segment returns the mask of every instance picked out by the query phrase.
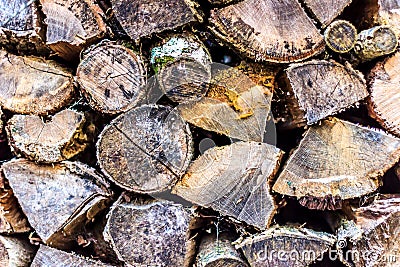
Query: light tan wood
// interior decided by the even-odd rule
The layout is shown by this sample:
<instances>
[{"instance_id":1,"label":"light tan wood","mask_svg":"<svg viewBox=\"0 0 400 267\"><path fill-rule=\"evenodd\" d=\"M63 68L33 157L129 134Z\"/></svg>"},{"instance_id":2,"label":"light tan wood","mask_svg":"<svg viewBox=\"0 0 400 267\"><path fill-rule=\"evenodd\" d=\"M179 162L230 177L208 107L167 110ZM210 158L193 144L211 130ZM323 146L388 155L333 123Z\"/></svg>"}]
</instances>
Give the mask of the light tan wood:
<instances>
[{"instance_id":1,"label":"light tan wood","mask_svg":"<svg viewBox=\"0 0 400 267\"><path fill-rule=\"evenodd\" d=\"M33 258L35 254L36 248L31 245L27 239L26 240L21 237L16 237L6 236L0 235L0 266L9 267L29 267Z\"/></svg>"},{"instance_id":2,"label":"light tan wood","mask_svg":"<svg viewBox=\"0 0 400 267\"><path fill-rule=\"evenodd\" d=\"M352 0L316 0L304 0L306 7L310 9L313 14L322 25L323 29L324 28L330 24L335 18L341 14L345 7L346 7L351 4Z\"/></svg>"},{"instance_id":3,"label":"light tan wood","mask_svg":"<svg viewBox=\"0 0 400 267\"><path fill-rule=\"evenodd\" d=\"M377 14L375 18L377 24L381 24L390 26L395 32L398 38L400 35L400 15L398 11L400 7L400 2L397 0L379 0L377 1L373 1L378 3Z\"/></svg>"}]
</instances>

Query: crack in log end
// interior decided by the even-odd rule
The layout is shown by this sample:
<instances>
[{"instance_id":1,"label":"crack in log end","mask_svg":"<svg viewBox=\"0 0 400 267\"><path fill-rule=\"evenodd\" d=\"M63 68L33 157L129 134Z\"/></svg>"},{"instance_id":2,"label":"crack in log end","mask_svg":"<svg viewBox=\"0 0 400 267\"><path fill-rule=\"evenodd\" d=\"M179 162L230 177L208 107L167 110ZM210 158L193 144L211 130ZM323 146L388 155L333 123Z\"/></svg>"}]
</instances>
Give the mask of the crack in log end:
<instances>
[{"instance_id":1,"label":"crack in log end","mask_svg":"<svg viewBox=\"0 0 400 267\"><path fill-rule=\"evenodd\" d=\"M329 194L324 197L315 197L308 194L307 195L302 197L298 200L301 205L310 209L321 210L335 210L342 209L342 200L340 196L333 196Z\"/></svg>"}]
</instances>

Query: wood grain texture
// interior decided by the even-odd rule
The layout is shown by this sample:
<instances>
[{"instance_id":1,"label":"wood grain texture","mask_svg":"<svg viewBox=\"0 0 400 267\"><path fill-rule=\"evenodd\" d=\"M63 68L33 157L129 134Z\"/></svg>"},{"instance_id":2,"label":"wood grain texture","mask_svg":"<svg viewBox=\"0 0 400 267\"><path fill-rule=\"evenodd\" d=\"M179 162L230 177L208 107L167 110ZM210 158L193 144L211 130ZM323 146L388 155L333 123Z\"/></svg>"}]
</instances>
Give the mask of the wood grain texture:
<instances>
[{"instance_id":1,"label":"wood grain texture","mask_svg":"<svg viewBox=\"0 0 400 267\"><path fill-rule=\"evenodd\" d=\"M173 189L173 193L187 200L204 207L209 207L226 215L247 223L261 229L268 227L277 208L273 198L270 194L269 184L278 170L279 165L283 152L274 146L263 143L249 142L237 142L228 146L220 147L215 147L208 150L191 164L185 175L177 184Z\"/></svg>"},{"instance_id":2,"label":"wood grain texture","mask_svg":"<svg viewBox=\"0 0 400 267\"><path fill-rule=\"evenodd\" d=\"M189 0L121 0L111 0L112 8L116 18L120 23L125 32L134 40L156 33L177 28L187 24L191 24L203 21L196 9L198 8L198 4Z\"/></svg>"},{"instance_id":3,"label":"wood grain texture","mask_svg":"<svg viewBox=\"0 0 400 267\"><path fill-rule=\"evenodd\" d=\"M44 122L39 116L31 115L15 115L8 121L7 128L9 141L16 153L21 153L28 158L34 161L51 163L69 159L75 156L81 152L86 148L93 137L93 133L89 132L87 128L89 122L87 121L84 113L75 111L70 109L67 109L53 115L48 122Z\"/></svg>"},{"instance_id":4,"label":"wood grain texture","mask_svg":"<svg viewBox=\"0 0 400 267\"><path fill-rule=\"evenodd\" d=\"M377 17L375 18L377 23L387 25L391 27L395 32L398 38L400 35L400 15L398 11L399 8L400 10L400 1L398 0L378 0L378 8Z\"/></svg>"},{"instance_id":5,"label":"wood grain texture","mask_svg":"<svg viewBox=\"0 0 400 267\"><path fill-rule=\"evenodd\" d=\"M263 267L284 266L297 267L308 266L322 256L328 249L334 245L336 239L333 235L322 232L314 231L310 229L287 226L274 226L263 232L256 234L251 237L245 239L240 243L236 247L242 250L251 267Z\"/></svg>"},{"instance_id":6,"label":"wood grain texture","mask_svg":"<svg viewBox=\"0 0 400 267\"><path fill-rule=\"evenodd\" d=\"M319 53L324 49L324 44L323 39L315 26L303 10L298 2L294 0L275 1L269 0L248 0L220 9L214 9L211 11L210 24L210 28L216 36L225 41L239 51L256 60L269 61L281 63L285 63L303 60Z\"/></svg>"},{"instance_id":7,"label":"wood grain texture","mask_svg":"<svg viewBox=\"0 0 400 267\"><path fill-rule=\"evenodd\" d=\"M302 0L305 4L311 11L316 18L322 25L323 29L324 28L329 25L335 18L341 14L345 7L351 4L352 0Z\"/></svg>"},{"instance_id":8,"label":"wood grain texture","mask_svg":"<svg viewBox=\"0 0 400 267\"><path fill-rule=\"evenodd\" d=\"M35 254L36 248L31 245L28 240L25 240L19 237L15 237L7 236L0 235L0 266L9 267L29 267L33 258Z\"/></svg>"},{"instance_id":9,"label":"wood grain texture","mask_svg":"<svg viewBox=\"0 0 400 267\"><path fill-rule=\"evenodd\" d=\"M304 117L309 125L313 124L322 119L340 112L354 105L368 96L365 81L361 73L355 71L349 66L344 66L332 61L316 60L305 62L292 65L285 71L300 108L305 113Z\"/></svg>"},{"instance_id":10,"label":"wood grain texture","mask_svg":"<svg viewBox=\"0 0 400 267\"><path fill-rule=\"evenodd\" d=\"M111 194L107 188L108 186L94 170L82 163L65 161L61 163L50 165L38 165L24 159L19 159L4 163L2 167L5 177L9 181L10 185L30 223L44 243L54 247L67 248L75 238L75 234L84 224L87 220L92 220L97 213L104 209L109 201Z\"/></svg>"},{"instance_id":11,"label":"wood grain texture","mask_svg":"<svg viewBox=\"0 0 400 267\"><path fill-rule=\"evenodd\" d=\"M370 95L368 108L371 116L377 120L387 130L400 137L400 109L398 101L400 98L400 78L398 74L400 69L400 53L396 53L395 55L382 61L377 63L368 76Z\"/></svg>"},{"instance_id":12,"label":"wood grain texture","mask_svg":"<svg viewBox=\"0 0 400 267\"><path fill-rule=\"evenodd\" d=\"M104 233L105 239L109 241L120 259L125 262L126 266L177 266L188 267L192 261L195 245L194 240L190 238L190 224L191 218L190 213L179 204L175 204L165 201L146 201L130 199L127 202L122 195L114 205L108 215L108 221Z\"/></svg>"},{"instance_id":13,"label":"wood grain texture","mask_svg":"<svg viewBox=\"0 0 400 267\"><path fill-rule=\"evenodd\" d=\"M341 200L355 198L375 191L381 184L380 177L400 159L400 140L381 131L364 127L348 122L333 118L329 120L322 121L320 125L309 128L305 134L297 149L293 152L273 187L274 191L285 195L294 196L301 199L300 203L312 209L336 209L341 207Z\"/></svg>"},{"instance_id":14,"label":"wood grain texture","mask_svg":"<svg viewBox=\"0 0 400 267\"><path fill-rule=\"evenodd\" d=\"M327 46L333 51L337 53L346 53L353 49L357 39L357 31L355 27L349 22L345 20L336 20L330 24L326 29L324 33L324 38Z\"/></svg>"},{"instance_id":15,"label":"wood grain texture","mask_svg":"<svg viewBox=\"0 0 400 267\"><path fill-rule=\"evenodd\" d=\"M82 91L88 100L92 108L103 113L115 114L125 111L135 106L142 98L146 81L146 69L140 56L133 51L123 46L115 44L111 42L104 42L90 48L84 56L78 67L77 74L77 78Z\"/></svg>"},{"instance_id":16,"label":"wood grain texture","mask_svg":"<svg viewBox=\"0 0 400 267\"><path fill-rule=\"evenodd\" d=\"M4 108L16 113L26 114L45 115L49 113L55 112L69 103L74 95L73 80L72 74L66 69L55 62L33 57L23 57L15 56L4 51L0 51L0 105Z\"/></svg>"},{"instance_id":17,"label":"wood grain texture","mask_svg":"<svg viewBox=\"0 0 400 267\"><path fill-rule=\"evenodd\" d=\"M144 193L159 192L163 191L172 186L185 171L193 155L192 138L188 125L180 118L176 111L164 106L156 105L143 105L143 106L133 109L115 119L104 129L99 138L97 145L97 156L100 167L109 177L112 180L120 186L128 190Z\"/></svg>"}]
</instances>

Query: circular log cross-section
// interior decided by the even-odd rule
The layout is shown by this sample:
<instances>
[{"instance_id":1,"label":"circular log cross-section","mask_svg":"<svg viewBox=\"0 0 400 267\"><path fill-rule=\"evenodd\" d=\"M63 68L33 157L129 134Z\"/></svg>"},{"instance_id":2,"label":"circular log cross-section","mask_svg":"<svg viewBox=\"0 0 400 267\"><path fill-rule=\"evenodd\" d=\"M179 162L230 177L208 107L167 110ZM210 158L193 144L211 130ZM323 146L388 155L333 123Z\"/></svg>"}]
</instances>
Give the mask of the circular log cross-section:
<instances>
[{"instance_id":1,"label":"circular log cross-section","mask_svg":"<svg viewBox=\"0 0 400 267\"><path fill-rule=\"evenodd\" d=\"M113 114L122 112L127 110L134 106L141 98L142 90L145 84L145 68L139 56L132 51L123 46L110 43L106 43L103 45L99 45L91 48L79 65L77 72L78 81L84 94L93 108L101 112Z\"/></svg>"},{"instance_id":2,"label":"circular log cross-section","mask_svg":"<svg viewBox=\"0 0 400 267\"><path fill-rule=\"evenodd\" d=\"M329 27L325 30L324 35L325 41L328 47L333 51L337 53L345 53L350 51L354 47L357 37L357 31L353 25L349 22L344 20L338 20L330 24Z\"/></svg>"},{"instance_id":3,"label":"circular log cross-section","mask_svg":"<svg viewBox=\"0 0 400 267\"><path fill-rule=\"evenodd\" d=\"M100 166L105 173L108 174L113 181L122 187L128 190L144 193L159 192L169 188L185 171L189 164L192 157L192 138L188 125L180 118L176 112L171 112L171 109L163 106L155 105L146 105L133 109L118 117L108 126L104 129L99 139L97 146L97 154Z\"/></svg>"}]
</instances>

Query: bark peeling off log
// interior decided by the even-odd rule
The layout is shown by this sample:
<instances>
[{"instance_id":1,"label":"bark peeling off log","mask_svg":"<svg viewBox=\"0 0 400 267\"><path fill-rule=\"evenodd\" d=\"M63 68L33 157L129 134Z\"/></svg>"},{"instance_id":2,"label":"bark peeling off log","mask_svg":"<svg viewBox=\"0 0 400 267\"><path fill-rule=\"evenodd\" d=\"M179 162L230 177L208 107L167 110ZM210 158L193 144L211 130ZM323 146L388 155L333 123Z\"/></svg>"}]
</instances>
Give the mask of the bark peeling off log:
<instances>
[{"instance_id":1,"label":"bark peeling off log","mask_svg":"<svg viewBox=\"0 0 400 267\"><path fill-rule=\"evenodd\" d=\"M361 74L348 67L343 66L335 62L319 60L315 60L304 63L293 64L285 71L293 91L298 101L299 106L305 113L304 117L309 125L317 122L322 119L335 114L353 105L368 96L365 81Z\"/></svg>"},{"instance_id":2,"label":"bark peeling off log","mask_svg":"<svg viewBox=\"0 0 400 267\"><path fill-rule=\"evenodd\" d=\"M400 140L381 131L367 128L334 118L328 120L322 121L321 125L312 127L308 129L298 147L290 157L273 187L274 191L286 195L295 196L302 199L302 204L312 209L335 209L340 207L340 200L355 198L375 191L381 184L380 177L400 159Z\"/></svg>"},{"instance_id":3,"label":"bark peeling off log","mask_svg":"<svg viewBox=\"0 0 400 267\"><path fill-rule=\"evenodd\" d=\"M138 108L132 109L126 113L121 115L111 122L111 124L104 129L99 138L97 145L97 156L101 169L116 183L125 189L144 193L161 192L172 186L185 171L189 164L193 154L192 141L192 137L188 126L175 111L167 107L156 105L145 105Z\"/></svg>"},{"instance_id":4,"label":"bark peeling off log","mask_svg":"<svg viewBox=\"0 0 400 267\"><path fill-rule=\"evenodd\" d=\"M371 71L368 77L369 85L371 93L371 96L369 100L369 111L371 116L376 119L387 130L400 137L400 109L398 101L400 97L400 77L398 74L398 70L400 66L400 53L396 53L395 55L381 62L377 63L375 67Z\"/></svg>"},{"instance_id":5,"label":"bark peeling off log","mask_svg":"<svg viewBox=\"0 0 400 267\"><path fill-rule=\"evenodd\" d=\"M54 62L32 57L21 57L15 56L4 51L0 51L0 67L2 71L0 74L0 105L5 109L11 110L16 113L42 115L57 111L69 103L74 95L73 78L71 73L67 70Z\"/></svg>"},{"instance_id":6,"label":"bark peeling off log","mask_svg":"<svg viewBox=\"0 0 400 267\"><path fill-rule=\"evenodd\" d=\"M324 28L332 22L335 18L341 14L345 7L347 7L353 1L351 0L315 0L303 0L306 6L310 9L313 14L322 25L323 29Z\"/></svg>"},{"instance_id":7,"label":"bark peeling off log","mask_svg":"<svg viewBox=\"0 0 400 267\"><path fill-rule=\"evenodd\" d=\"M132 0L111 0L112 8L117 19L127 34L134 40L167 30L171 30L188 24L192 24L198 21L202 23L202 18L196 10L199 5L191 0Z\"/></svg>"},{"instance_id":8,"label":"bark peeling off log","mask_svg":"<svg viewBox=\"0 0 400 267\"><path fill-rule=\"evenodd\" d=\"M96 214L105 208L110 199L111 195L107 188L109 186L96 174L94 170L81 163L64 161L62 163L50 165L38 165L23 159L13 160L3 164L2 168L5 176L19 201L23 211L28 218L29 222L43 241L45 243L54 247L65 248L71 245L69 241L74 240L74 235L85 222L93 219Z\"/></svg>"},{"instance_id":9,"label":"bark peeling off log","mask_svg":"<svg viewBox=\"0 0 400 267\"><path fill-rule=\"evenodd\" d=\"M201 206L212 208L224 214L262 229L268 227L277 208L270 193L269 183L276 173L283 153L278 148L264 143L248 142L239 142L228 146L222 147L215 147L208 150L201 156L192 163L184 177L177 183L172 192L183 198Z\"/></svg>"},{"instance_id":10,"label":"bark peeling off log","mask_svg":"<svg viewBox=\"0 0 400 267\"><path fill-rule=\"evenodd\" d=\"M44 266L49 267L60 267L58 266L67 267L75 267L79 266L86 267L111 267L112 265L105 264L99 261L96 261L91 259L87 259L81 256L74 254L69 253L49 247L41 245L32 263L31 267L40 267Z\"/></svg>"},{"instance_id":11,"label":"bark peeling off log","mask_svg":"<svg viewBox=\"0 0 400 267\"><path fill-rule=\"evenodd\" d=\"M0 235L0 266L8 267L29 267L35 254L36 249L30 244L28 240L24 240L18 237L4 236Z\"/></svg>"},{"instance_id":12,"label":"bark peeling off log","mask_svg":"<svg viewBox=\"0 0 400 267\"><path fill-rule=\"evenodd\" d=\"M29 115L15 115L8 121L7 130L10 143L18 153L22 153L27 157L32 160L40 162L57 162L71 158L83 151L88 145L94 133L87 132L88 123L83 113L67 109L60 112L54 115L49 122L44 122L39 116Z\"/></svg>"},{"instance_id":13,"label":"bark peeling off log","mask_svg":"<svg viewBox=\"0 0 400 267\"><path fill-rule=\"evenodd\" d=\"M104 233L104 238L110 242L120 259L130 266L183 266L188 267L192 261L195 248L195 244L194 240L190 238L190 226L191 216L181 205L172 203L165 201L149 201L148 203L140 200L128 202L124 201L124 196L121 196L119 200L114 204L108 216L108 221Z\"/></svg>"},{"instance_id":14,"label":"bark peeling off log","mask_svg":"<svg viewBox=\"0 0 400 267\"><path fill-rule=\"evenodd\" d=\"M246 239L239 243L236 247L241 249L252 267L277 266L294 266L299 267L304 266L308 266L319 258L331 247L332 247L336 240L334 236L323 232L317 232L310 229L285 226L275 226L263 232Z\"/></svg>"},{"instance_id":15,"label":"bark peeling off log","mask_svg":"<svg viewBox=\"0 0 400 267\"><path fill-rule=\"evenodd\" d=\"M220 9L215 9L211 11L210 28L219 38L226 41L239 51L256 60L270 61L281 63L285 63L303 60L319 53L324 49L324 44L323 39L318 30L303 10L298 2L294 0L275 1L267 0L248 0Z\"/></svg>"}]
</instances>

